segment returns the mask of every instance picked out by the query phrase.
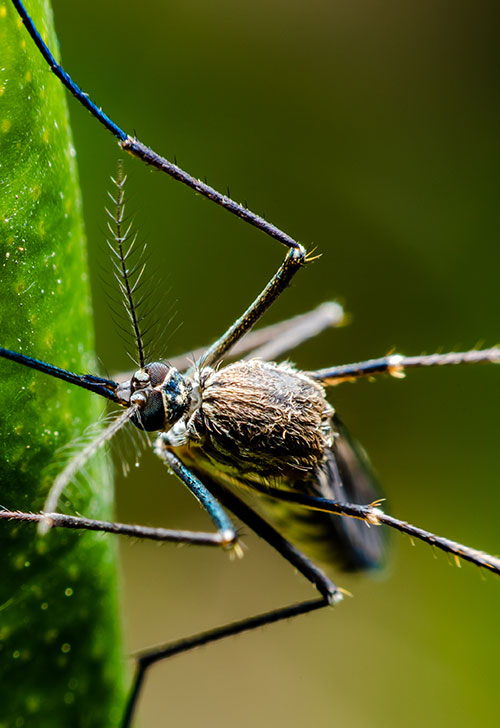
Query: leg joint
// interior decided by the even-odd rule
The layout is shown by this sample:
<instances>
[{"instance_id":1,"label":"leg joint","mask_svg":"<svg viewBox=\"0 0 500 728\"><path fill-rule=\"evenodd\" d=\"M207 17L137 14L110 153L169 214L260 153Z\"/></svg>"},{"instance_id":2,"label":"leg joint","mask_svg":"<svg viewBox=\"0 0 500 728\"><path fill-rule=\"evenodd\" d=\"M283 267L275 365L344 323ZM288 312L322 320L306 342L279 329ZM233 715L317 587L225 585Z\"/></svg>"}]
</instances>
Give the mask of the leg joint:
<instances>
[{"instance_id":1,"label":"leg joint","mask_svg":"<svg viewBox=\"0 0 500 728\"><path fill-rule=\"evenodd\" d=\"M305 248L300 244L295 247L290 249L285 260L285 265L288 267L300 267L304 265L307 261L307 252Z\"/></svg>"},{"instance_id":2,"label":"leg joint","mask_svg":"<svg viewBox=\"0 0 500 728\"><path fill-rule=\"evenodd\" d=\"M221 546L225 549L230 550L234 549L238 544L238 534L236 529L231 528L227 528L219 532L219 537Z\"/></svg>"}]
</instances>

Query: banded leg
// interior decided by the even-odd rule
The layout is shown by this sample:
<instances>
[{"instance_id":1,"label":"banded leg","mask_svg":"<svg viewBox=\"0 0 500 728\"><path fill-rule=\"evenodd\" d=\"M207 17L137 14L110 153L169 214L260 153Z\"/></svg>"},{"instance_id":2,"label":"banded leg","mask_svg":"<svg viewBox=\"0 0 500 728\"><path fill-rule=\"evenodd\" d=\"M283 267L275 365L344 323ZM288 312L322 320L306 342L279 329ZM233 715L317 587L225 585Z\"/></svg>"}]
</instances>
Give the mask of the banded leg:
<instances>
[{"instance_id":1,"label":"banded leg","mask_svg":"<svg viewBox=\"0 0 500 728\"><path fill-rule=\"evenodd\" d=\"M122 728L130 728L133 716L148 669L151 665L179 654L188 652L197 647L270 624L317 610L340 601L343 596L342 590L335 586L322 571L301 552L285 539L259 515L237 496L211 479L205 479L211 491L222 504L278 552L313 584L321 596L317 599L305 601L267 612L235 622L165 645L140 653L137 659L137 668L122 723ZM169 451L158 453L162 458Z\"/></svg>"},{"instance_id":2,"label":"banded leg","mask_svg":"<svg viewBox=\"0 0 500 728\"><path fill-rule=\"evenodd\" d=\"M423 355L410 357L394 354L379 358L307 372L308 376L321 382L327 386L333 386L345 382L372 377L376 375L387 373L397 378L404 377L404 369L412 368L484 363L500 363L500 347L492 347L484 350L471 350L464 352L453 352L442 354Z\"/></svg>"}]
</instances>

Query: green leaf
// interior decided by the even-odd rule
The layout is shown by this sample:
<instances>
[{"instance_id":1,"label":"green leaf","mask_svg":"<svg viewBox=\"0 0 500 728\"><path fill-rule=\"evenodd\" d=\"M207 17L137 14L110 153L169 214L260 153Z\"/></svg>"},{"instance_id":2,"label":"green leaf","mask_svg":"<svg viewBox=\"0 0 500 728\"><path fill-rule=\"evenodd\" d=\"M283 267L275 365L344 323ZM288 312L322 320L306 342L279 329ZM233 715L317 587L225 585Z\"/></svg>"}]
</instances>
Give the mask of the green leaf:
<instances>
[{"instance_id":1,"label":"green leaf","mask_svg":"<svg viewBox=\"0 0 500 728\"><path fill-rule=\"evenodd\" d=\"M63 89L46 66L10 3L0 2L0 345L78 372L96 372L85 244L75 158ZM112 537L89 533L55 530L40 538L33 525L0 521L1 578L0 583L0 727L116 726L123 703L123 670L117 598L116 545ZM103 406L96 396L9 361L0 360L2 403L0 415L0 505L11 510L39 511L54 477L66 461L53 453L79 436L102 415ZM105 458L96 458L63 497L63 511L110 519L112 508L112 486ZM32 1L28 9L51 49L58 50L49 2Z\"/></svg>"}]
</instances>

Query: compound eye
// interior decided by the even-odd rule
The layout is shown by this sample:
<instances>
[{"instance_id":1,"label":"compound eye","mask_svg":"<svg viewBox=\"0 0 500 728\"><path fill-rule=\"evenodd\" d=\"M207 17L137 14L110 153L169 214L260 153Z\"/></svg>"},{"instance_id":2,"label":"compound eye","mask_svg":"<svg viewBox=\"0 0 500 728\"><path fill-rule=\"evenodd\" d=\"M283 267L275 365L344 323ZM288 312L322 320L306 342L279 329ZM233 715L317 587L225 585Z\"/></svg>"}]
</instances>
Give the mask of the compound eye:
<instances>
[{"instance_id":1,"label":"compound eye","mask_svg":"<svg viewBox=\"0 0 500 728\"><path fill-rule=\"evenodd\" d=\"M145 371L148 375L152 386L156 387L160 385L164 382L167 375L171 367L161 362L154 362L145 366Z\"/></svg>"},{"instance_id":2,"label":"compound eye","mask_svg":"<svg viewBox=\"0 0 500 728\"><path fill-rule=\"evenodd\" d=\"M152 390L147 396L147 400L145 404L136 415L131 418L132 422L141 429L148 431L156 431L163 430L165 426L165 409L162 394L157 390Z\"/></svg>"}]
</instances>

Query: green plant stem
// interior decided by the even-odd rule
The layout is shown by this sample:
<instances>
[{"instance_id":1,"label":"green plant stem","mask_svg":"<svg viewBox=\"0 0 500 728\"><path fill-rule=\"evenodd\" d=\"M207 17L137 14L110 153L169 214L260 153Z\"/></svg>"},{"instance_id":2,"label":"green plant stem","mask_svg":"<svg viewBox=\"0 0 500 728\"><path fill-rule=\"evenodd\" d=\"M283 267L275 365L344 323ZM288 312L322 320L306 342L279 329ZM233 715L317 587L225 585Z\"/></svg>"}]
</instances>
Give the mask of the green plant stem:
<instances>
[{"instance_id":1,"label":"green plant stem","mask_svg":"<svg viewBox=\"0 0 500 728\"><path fill-rule=\"evenodd\" d=\"M75 371L95 372L92 323L84 236L76 164L63 89L46 67L9 2L0 0L0 344ZM103 727L118 725L123 698L123 666L117 598L116 543L109 537L91 533L53 531L41 539L33 526L2 521L0 525L0 727L66 728L70 726ZM39 511L55 475L65 462L64 456L53 458L56 451L79 436L102 415L102 404L92 395L2 359L0 366L2 401L0 416L0 505L10 509ZM98 458L66 493L60 506L66 511L109 520L112 509L112 485L105 459ZM31 0L28 9L53 48L57 48L49 2Z\"/></svg>"}]
</instances>

